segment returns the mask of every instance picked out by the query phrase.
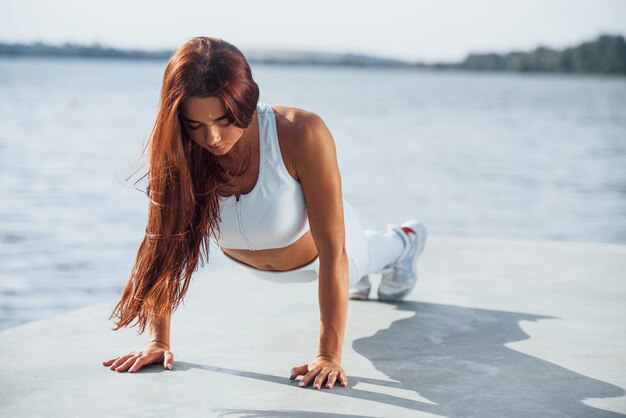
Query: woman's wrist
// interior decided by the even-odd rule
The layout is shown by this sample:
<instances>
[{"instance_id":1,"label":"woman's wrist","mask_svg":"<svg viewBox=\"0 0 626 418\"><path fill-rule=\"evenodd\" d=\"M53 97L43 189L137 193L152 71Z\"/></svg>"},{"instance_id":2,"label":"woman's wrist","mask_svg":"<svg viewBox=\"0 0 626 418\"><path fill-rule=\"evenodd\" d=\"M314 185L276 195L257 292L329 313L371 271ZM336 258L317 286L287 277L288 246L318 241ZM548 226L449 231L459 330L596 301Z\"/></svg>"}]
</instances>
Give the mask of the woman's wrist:
<instances>
[{"instance_id":1,"label":"woman's wrist","mask_svg":"<svg viewBox=\"0 0 626 418\"><path fill-rule=\"evenodd\" d=\"M337 362L337 363L341 363L341 357L331 355L323 354L318 354L316 357L316 359L320 359Z\"/></svg>"},{"instance_id":2,"label":"woman's wrist","mask_svg":"<svg viewBox=\"0 0 626 418\"><path fill-rule=\"evenodd\" d=\"M148 345L152 345L159 346L168 350L170 349L170 344L162 341L155 340L151 340Z\"/></svg>"}]
</instances>

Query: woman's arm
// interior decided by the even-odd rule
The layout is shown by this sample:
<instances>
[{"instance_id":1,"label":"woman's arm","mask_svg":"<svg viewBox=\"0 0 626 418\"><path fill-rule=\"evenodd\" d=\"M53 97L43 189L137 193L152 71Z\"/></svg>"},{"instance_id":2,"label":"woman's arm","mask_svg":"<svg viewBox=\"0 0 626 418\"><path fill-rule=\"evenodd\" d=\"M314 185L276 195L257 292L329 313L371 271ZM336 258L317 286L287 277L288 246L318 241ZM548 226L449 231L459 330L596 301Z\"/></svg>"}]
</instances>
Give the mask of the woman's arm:
<instances>
[{"instance_id":1,"label":"woman's arm","mask_svg":"<svg viewBox=\"0 0 626 418\"><path fill-rule=\"evenodd\" d=\"M170 348L170 331L171 313L149 323L150 343L161 343Z\"/></svg>"},{"instance_id":2,"label":"woman's arm","mask_svg":"<svg viewBox=\"0 0 626 418\"><path fill-rule=\"evenodd\" d=\"M319 270L318 295L320 311L320 335L316 361L319 365L319 369L311 370L302 378L304 387L315 377L314 388L319 388L328 377L328 387L332 387L337 378L343 386L347 385L347 379L340 365L342 358L342 349L347 315L349 278L348 277L348 260L345 247L345 229L344 225L341 180L337 162L335 145L332 135L322 119L314 113L307 112L299 116L299 121L295 122L297 133L294 147L296 156L294 163L305 196L311 233L319 254Z\"/></svg>"}]
</instances>

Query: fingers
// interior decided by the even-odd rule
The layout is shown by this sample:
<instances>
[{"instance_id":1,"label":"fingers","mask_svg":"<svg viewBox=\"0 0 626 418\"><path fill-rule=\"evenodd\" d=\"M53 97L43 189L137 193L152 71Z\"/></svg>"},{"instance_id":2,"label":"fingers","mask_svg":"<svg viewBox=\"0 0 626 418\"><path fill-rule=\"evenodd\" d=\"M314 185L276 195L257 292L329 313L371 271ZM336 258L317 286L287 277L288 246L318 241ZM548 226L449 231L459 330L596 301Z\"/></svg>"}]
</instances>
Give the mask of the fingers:
<instances>
[{"instance_id":1,"label":"fingers","mask_svg":"<svg viewBox=\"0 0 626 418\"><path fill-rule=\"evenodd\" d=\"M320 378L321 372L318 376L313 387L318 389L319 389L327 378L327 382L325 387L329 389L333 388L338 379L340 386L345 387L349 384L348 383L344 370L332 370L326 374L324 378ZM318 386L316 387L316 383Z\"/></svg>"},{"instance_id":2,"label":"fingers","mask_svg":"<svg viewBox=\"0 0 626 418\"><path fill-rule=\"evenodd\" d=\"M348 385L348 380L343 369L321 368L307 370L307 372L302 379L299 384L300 387L307 387L313 379L313 389L320 389L325 382L328 389L333 388L338 380L340 386L345 387ZM289 380L293 380L297 375L302 374L302 366L299 368L294 368Z\"/></svg>"},{"instance_id":3,"label":"fingers","mask_svg":"<svg viewBox=\"0 0 626 418\"><path fill-rule=\"evenodd\" d=\"M107 360L102 363L104 367L105 366L109 366L116 360L117 360L118 357L114 358L109 360Z\"/></svg>"},{"instance_id":4,"label":"fingers","mask_svg":"<svg viewBox=\"0 0 626 418\"><path fill-rule=\"evenodd\" d=\"M311 381L319 374L320 370L318 369L313 369L306 374L300 382L299 385L300 387L304 387L308 386ZM316 387L316 385L314 385L314 389L318 389L320 387Z\"/></svg>"},{"instance_id":5,"label":"fingers","mask_svg":"<svg viewBox=\"0 0 626 418\"><path fill-rule=\"evenodd\" d=\"M322 369L317 375L313 383L313 388L316 389L320 389L327 377L330 372L328 369Z\"/></svg>"},{"instance_id":6,"label":"fingers","mask_svg":"<svg viewBox=\"0 0 626 418\"><path fill-rule=\"evenodd\" d=\"M128 370L129 373L133 373L137 371L147 364L151 363L150 358L149 356L143 355L142 356L138 356L134 359L135 361L133 362ZM120 370L117 371L124 371L124 369Z\"/></svg>"},{"instance_id":7,"label":"fingers","mask_svg":"<svg viewBox=\"0 0 626 418\"><path fill-rule=\"evenodd\" d=\"M311 370L304 376L299 385L300 387L304 387L308 386L311 381L319 374L324 370L324 374L318 378L323 379L327 373L327 369L321 369L317 368ZM314 390L315 389L319 389L321 386L320 380L316 380L313 385Z\"/></svg>"},{"instance_id":8,"label":"fingers","mask_svg":"<svg viewBox=\"0 0 626 418\"><path fill-rule=\"evenodd\" d=\"M339 378L340 384L342 387L346 387L348 384L348 380L346 376L344 371L341 371L339 374Z\"/></svg>"},{"instance_id":9,"label":"fingers","mask_svg":"<svg viewBox=\"0 0 626 418\"><path fill-rule=\"evenodd\" d=\"M296 378L297 376L304 375L309 372L308 365L309 364L304 364L300 366L297 366L291 369L291 373L289 379L292 380Z\"/></svg>"},{"instance_id":10,"label":"fingers","mask_svg":"<svg viewBox=\"0 0 626 418\"><path fill-rule=\"evenodd\" d=\"M142 358L142 356L140 355L133 355L133 356L129 358L124 362L122 364L115 368L115 370L119 372L123 372L129 369L138 359Z\"/></svg>"},{"instance_id":11,"label":"fingers","mask_svg":"<svg viewBox=\"0 0 626 418\"><path fill-rule=\"evenodd\" d=\"M171 370L174 364L174 357L172 352L168 351L164 353L164 368Z\"/></svg>"},{"instance_id":12,"label":"fingers","mask_svg":"<svg viewBox=\"0 0 626 418\"><path fill-rule=\"evenodd\" d=\"M334 370L328 373L326 388L331 389L334 385L336 381L338 374L339 373Z\"/></svg>"},{"instance_id":13,"label":"fingers","mask_svg":"<svg viewBox=\"0 0 626 418\"><path fill-rule=\"evenodd\" d=\"M129 358L135 355L134 353L130 353L119 357L110 365L110 369L113 370L114 370L122 364Z\"/></svg>"}]
</instances>

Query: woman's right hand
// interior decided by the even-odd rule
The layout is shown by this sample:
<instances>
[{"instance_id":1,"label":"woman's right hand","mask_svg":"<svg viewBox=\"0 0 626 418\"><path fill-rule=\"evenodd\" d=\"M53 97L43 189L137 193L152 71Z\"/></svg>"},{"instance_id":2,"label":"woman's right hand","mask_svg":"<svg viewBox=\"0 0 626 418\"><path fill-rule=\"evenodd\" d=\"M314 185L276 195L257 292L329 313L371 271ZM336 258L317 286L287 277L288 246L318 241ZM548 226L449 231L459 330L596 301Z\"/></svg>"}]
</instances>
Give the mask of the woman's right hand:
<instances>
[{"instance_id":1,"label":"woman's right hand","mask_svg":"<svg viewBox=\"0 0 626 418\"><path fill-rule=\"evenodd\" d=\"M145 365L157 363L163 363L164 368L171 370L174 364L174 356L167 345L159 342L151 342L142 351L135 351L103 362L103 366L110 366L110 369L120 372L128 371L129 372L135 372L141 369Z\"/></svg>"}]
</instances>

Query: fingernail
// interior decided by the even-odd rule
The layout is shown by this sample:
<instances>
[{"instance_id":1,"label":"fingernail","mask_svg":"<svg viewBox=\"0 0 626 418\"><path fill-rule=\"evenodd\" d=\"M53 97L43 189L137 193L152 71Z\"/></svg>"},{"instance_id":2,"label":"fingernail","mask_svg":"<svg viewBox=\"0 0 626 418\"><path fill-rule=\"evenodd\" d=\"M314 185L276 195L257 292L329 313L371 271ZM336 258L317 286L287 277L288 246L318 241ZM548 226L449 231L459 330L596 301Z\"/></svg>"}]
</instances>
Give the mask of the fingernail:
<instances>
[{"instance_id":1,"label":"fingernail","mask_svg":"<svg viewBox=\"0 0 626 418\"><path fill-rule=\"evenodd\" d=\"M304 386L304 381L301 381L299 384L299 386Z\"/></svg>"},{"instance_id":2,"label":"fingernail","mask_svg":"<svg viewBox=\"0 0 626 418\"><path fill-rule=\"evenodd\" d=\"M167 366L167 367L170 371L172 368L172 364L168 363Z\"/></svg>"},{"instance_id":3,"label":"fingernail","mask_svg":"<svg viewBox=\"0 0 626 418\"><path fill-rule=\"evenodd\" d=\"M319 389L321 387L317 384L316 383L313 387L316 389Z\"/></svg>"}]
</instances>

